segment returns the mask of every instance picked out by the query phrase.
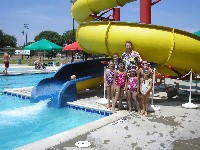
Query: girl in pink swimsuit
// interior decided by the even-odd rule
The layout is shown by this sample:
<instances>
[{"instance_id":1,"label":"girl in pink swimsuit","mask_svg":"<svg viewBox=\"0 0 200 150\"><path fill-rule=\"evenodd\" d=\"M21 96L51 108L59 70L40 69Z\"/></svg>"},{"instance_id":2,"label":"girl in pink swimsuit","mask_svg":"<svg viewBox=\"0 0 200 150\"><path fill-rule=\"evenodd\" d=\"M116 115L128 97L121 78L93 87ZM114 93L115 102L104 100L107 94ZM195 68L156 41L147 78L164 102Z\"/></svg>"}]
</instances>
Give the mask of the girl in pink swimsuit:
<instances>
[{"instance_id":1,"label":"girl in pink swimsuit","mask_svg":"<svg viewBox=\"0 0 200 150\"><path fill-rule=\"evenodd\" d=\"M127 99L129 108L129 112L132 112L132 98L135 102L137 107L139 112L140 112L140 110L136 95L137 95L137 77L135 68L133 69L131 69L129 74L127 76L126 85L126 89L125 87L127 94Z\"/></svg>"},{"instance_id":2,"label":"girl in pink swimsuit","mask_svg":"<svg viewBox=\"0 0 200 150\"><path fill-rule=\"evenodd\" d=\"M123 62L119 62L118 69L117 71L116 69L114 76L115 88L116 92L115 93L115 97L112 104L112 111L114 114L115 110L115 106L117 102L118 99L119 101L118 107L119 111L122 104L122 98L124 87L125 87L126 73L125 71Z\"/></svg>"}]
</instances>

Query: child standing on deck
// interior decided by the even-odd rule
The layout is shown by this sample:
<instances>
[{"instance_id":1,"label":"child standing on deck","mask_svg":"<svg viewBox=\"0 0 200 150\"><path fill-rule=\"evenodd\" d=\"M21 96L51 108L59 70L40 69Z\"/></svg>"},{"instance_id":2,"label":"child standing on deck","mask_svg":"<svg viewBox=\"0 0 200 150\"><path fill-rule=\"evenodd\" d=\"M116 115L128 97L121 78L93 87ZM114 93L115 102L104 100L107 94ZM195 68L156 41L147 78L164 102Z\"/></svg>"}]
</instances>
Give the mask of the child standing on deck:
<instances>
[{"instance_id":1,"label":"child standing on deck","mask_svg":"<svg viewBox=\"0 0 200 150\"><path fill-rule=\"evenodd\" d=\"M110 100L112 100L114 96L114 85L113 80L114 82L114 73L115 71L114 64L113 60L110 60L108 66L108 68L106 68L105 73L105 78L104 80L107 93L107 98L108 102L107 104L107 108L110 108L111 107Z\"/></svg>"},{"instance_id":2,"label":"child standing on deck","mask_svg":"<svg viewBox=\"0 0 200 150\"><path fill-rule=\"evenodd\" d=\"M117 102L117 100L119 100L118 109L119 110L120 110L122 103L122 99L123 91L125 86L126 74L123 62L121 61L120 61L118 66L118 70L115 71L114 78L116 93L115 92L115 97L112 103L112 111L114 114L115 110L115 106Z\"/></svg>"},{"instance_id":3,"label":"child standing on deck","mask_svg":"<svg viewBox=\"0 0 200 150\"><path fill-rule=\"evenodd\" d=\"M151 75L150 71L148 69L144 69L146 70L143 70L144 75L143 76L141 79L140 84L140 90L142 95L142 99L143 111L140 113L145 115L145 116L149 113L147 112L148 108L149 100L151 89L152 91L152 78L150 77Z\"/></svg>"},{"instance_id":4,"label":"child standing on deck","mask_svg":"<svg viewBox=\"0 0 200 150\"><path fill-rule=\"evenodd\" d=\"M137 81L136 68L134 67L129 71L131 72L127 73L127 77L125 89L127 93L127 99L129 108L129 112L132 112L132 99L133 99L138 109L138 112L140 112L140 109L139 104L137 98Z\"/></svg>"},{"instance_id":5,"label":"child standing on deck","mask_svg":"<svg viewBox=\"0 0 200 150\"><path fill-rule=\"evenodd\" d=\"M114 68L117 69L118 68L119 60L119 55L116 53L115 52L112 56L112 57L114 64Z\"/></svg>"}]
</instances>

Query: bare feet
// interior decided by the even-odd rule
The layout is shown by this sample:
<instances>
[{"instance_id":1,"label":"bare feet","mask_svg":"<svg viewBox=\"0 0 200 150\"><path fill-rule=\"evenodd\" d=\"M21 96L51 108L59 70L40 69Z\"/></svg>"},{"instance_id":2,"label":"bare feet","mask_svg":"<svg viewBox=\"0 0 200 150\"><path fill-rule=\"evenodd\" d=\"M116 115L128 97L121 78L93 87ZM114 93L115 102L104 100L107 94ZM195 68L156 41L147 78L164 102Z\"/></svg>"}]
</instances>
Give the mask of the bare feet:
<instances>
[{"instance_id":1,"label":"bare feet","mask_svg":"<svg viewBox=\"0 0 200 150\"><path fill-rule=\"evenodd\" d=\"M121 105L118 104L118 110L121 110Z\"/></svg>"},{"instance_id":2,"label":"bare feet","mask_svg":"<svg viewBox=\"0 0 200 150\"><path fill-rule=\"evenodd\" d=\"M146 117L148 113L147 112L146 110L144 113L144 114Z\"/></svg>"},{"instance_id":3,"label":"bare feet","mask_svg":"<svg viewBox=\"0 0 200 150\"><path fill-rule=\"evenodd\" d=\"M144 115L145 111L143 110L141 110L140 115Z\"/></svg>"},{"instance_id":4,"label":"bare feet","mask_svg":"<svg viewBox=\"0 0 200 150\"><path fill-rule=\"evenodd\" d=\"M140 112L142 111L138 110L138 114L142 113Z\"/></svg>"},{"instance_id":5,"label":"bare feet","mask_svg":"<svg viewBox=\"0 0 200 150\"><path fill-rule=\"evenodd\" d=\"M112 108L112 113L114 114L115 113L115 109Z\"/></svg>"},{"instance_id":6,"label":"bare feet","mask_svg":"<svg viewBox=\"0 0 200 150\"><path fill-rule=\"evenodd\" d=\"M106 108L108 109L112 106L110 104L107 104Z\"/></svg>"}]
</instances>

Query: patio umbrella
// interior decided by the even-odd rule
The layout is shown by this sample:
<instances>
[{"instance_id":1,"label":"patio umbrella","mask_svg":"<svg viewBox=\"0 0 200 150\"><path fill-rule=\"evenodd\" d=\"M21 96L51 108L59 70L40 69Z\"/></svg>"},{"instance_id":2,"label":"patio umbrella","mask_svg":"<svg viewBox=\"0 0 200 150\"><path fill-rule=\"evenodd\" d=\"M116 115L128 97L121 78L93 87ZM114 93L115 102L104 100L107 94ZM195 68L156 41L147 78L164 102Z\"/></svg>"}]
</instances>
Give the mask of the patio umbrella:
<instances>
[{"instance_id":1,"label":"patio umbrella","mask_svg":"<svg viewBox=\"0 0 200 150\"><path fill-rule=\"evenodd\" d=\"M26 50L30 50L45 51L58 50L62 50L62 47L45 39L42 39L38 41L24 47L23 49ZM44 53L43 58L45 54L46 53ZM43 61L44 63L44 58Z\"/></svg>"},{"instance_id":2,"label":"patio umbrella","mask_svg":"<svg viewBox=\"0 0 200 150\"><path fill-rule=\"evenodd\" d=\"M78 42L74 42L74 43L67 45L64 47L63 46L63 50L70 51L72 51L72 58L71 62L73 62L74 61L73 54L74 56L73 51L82 51L81 47L79 46Z\"/></svg>"},{"instance_id":3,"label":"patio umbrella","mask_svg":"<svg viewBox=\"0 0 200 150\"><path fill-rule=\"evenodd\" d=\"M200 30L196 32L194 32L195 35L200 36Z\"/></svg>"},{"instance_id":4,"label":"patio umbrella","mask_svg":"<svg viewBox=\"0 0 200 150\"><path fill-rule=\"evenodd\" d=\"M29 45L24 47L23 49L26 50L47 50L45 51L54 50L62 50L62 47L45 39L42 39Z\"/></svg>"},{"instance_id":5,"label":"patio umbrella","mask_svg":"<svg viewBox=\"0 0 200 150\"><path fill-rule=\"evenodd\" d=\"M79 42L74 42L74 43L67 45L64 47L63 46L63 50L72 51L76 51L77 50L81 51L82 50L78 43Z\"/></svg>"}]
</instances>

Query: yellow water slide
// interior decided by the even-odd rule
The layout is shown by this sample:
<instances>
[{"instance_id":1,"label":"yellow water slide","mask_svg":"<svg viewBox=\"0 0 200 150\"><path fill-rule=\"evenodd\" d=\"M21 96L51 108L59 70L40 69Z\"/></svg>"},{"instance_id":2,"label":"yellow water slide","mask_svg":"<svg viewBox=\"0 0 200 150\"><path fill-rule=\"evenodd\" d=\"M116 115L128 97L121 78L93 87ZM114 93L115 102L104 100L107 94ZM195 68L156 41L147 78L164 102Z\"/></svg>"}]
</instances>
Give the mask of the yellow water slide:
<instances>
[{"instance_id":1,"label":"yellow water slide","mask_svg":"<svg viewBox=\"0 0 200 150\"><path fill-rule=\"evenodd\" d=\"M120 56L125 50L124 45L125 41L129 40L133 42L133 49L139 52L142 58L145 60L156 63L158 67L157 70L164 74L177 75L172 71L170 70L164 65L171 66L183 74L184 74L192 69L195 73L200 73L200 37L188 32L172 28L162 26L141 24L122 22L95 22L91 14L98 13L104 10L118 6L122 6L134 0L76 0L73 5L71 9L71 14L79 24L76 35L77 40L80 45L85 51L90 53L111 55L114 53L118 53Z\"/></svg>"}]
</instances>

